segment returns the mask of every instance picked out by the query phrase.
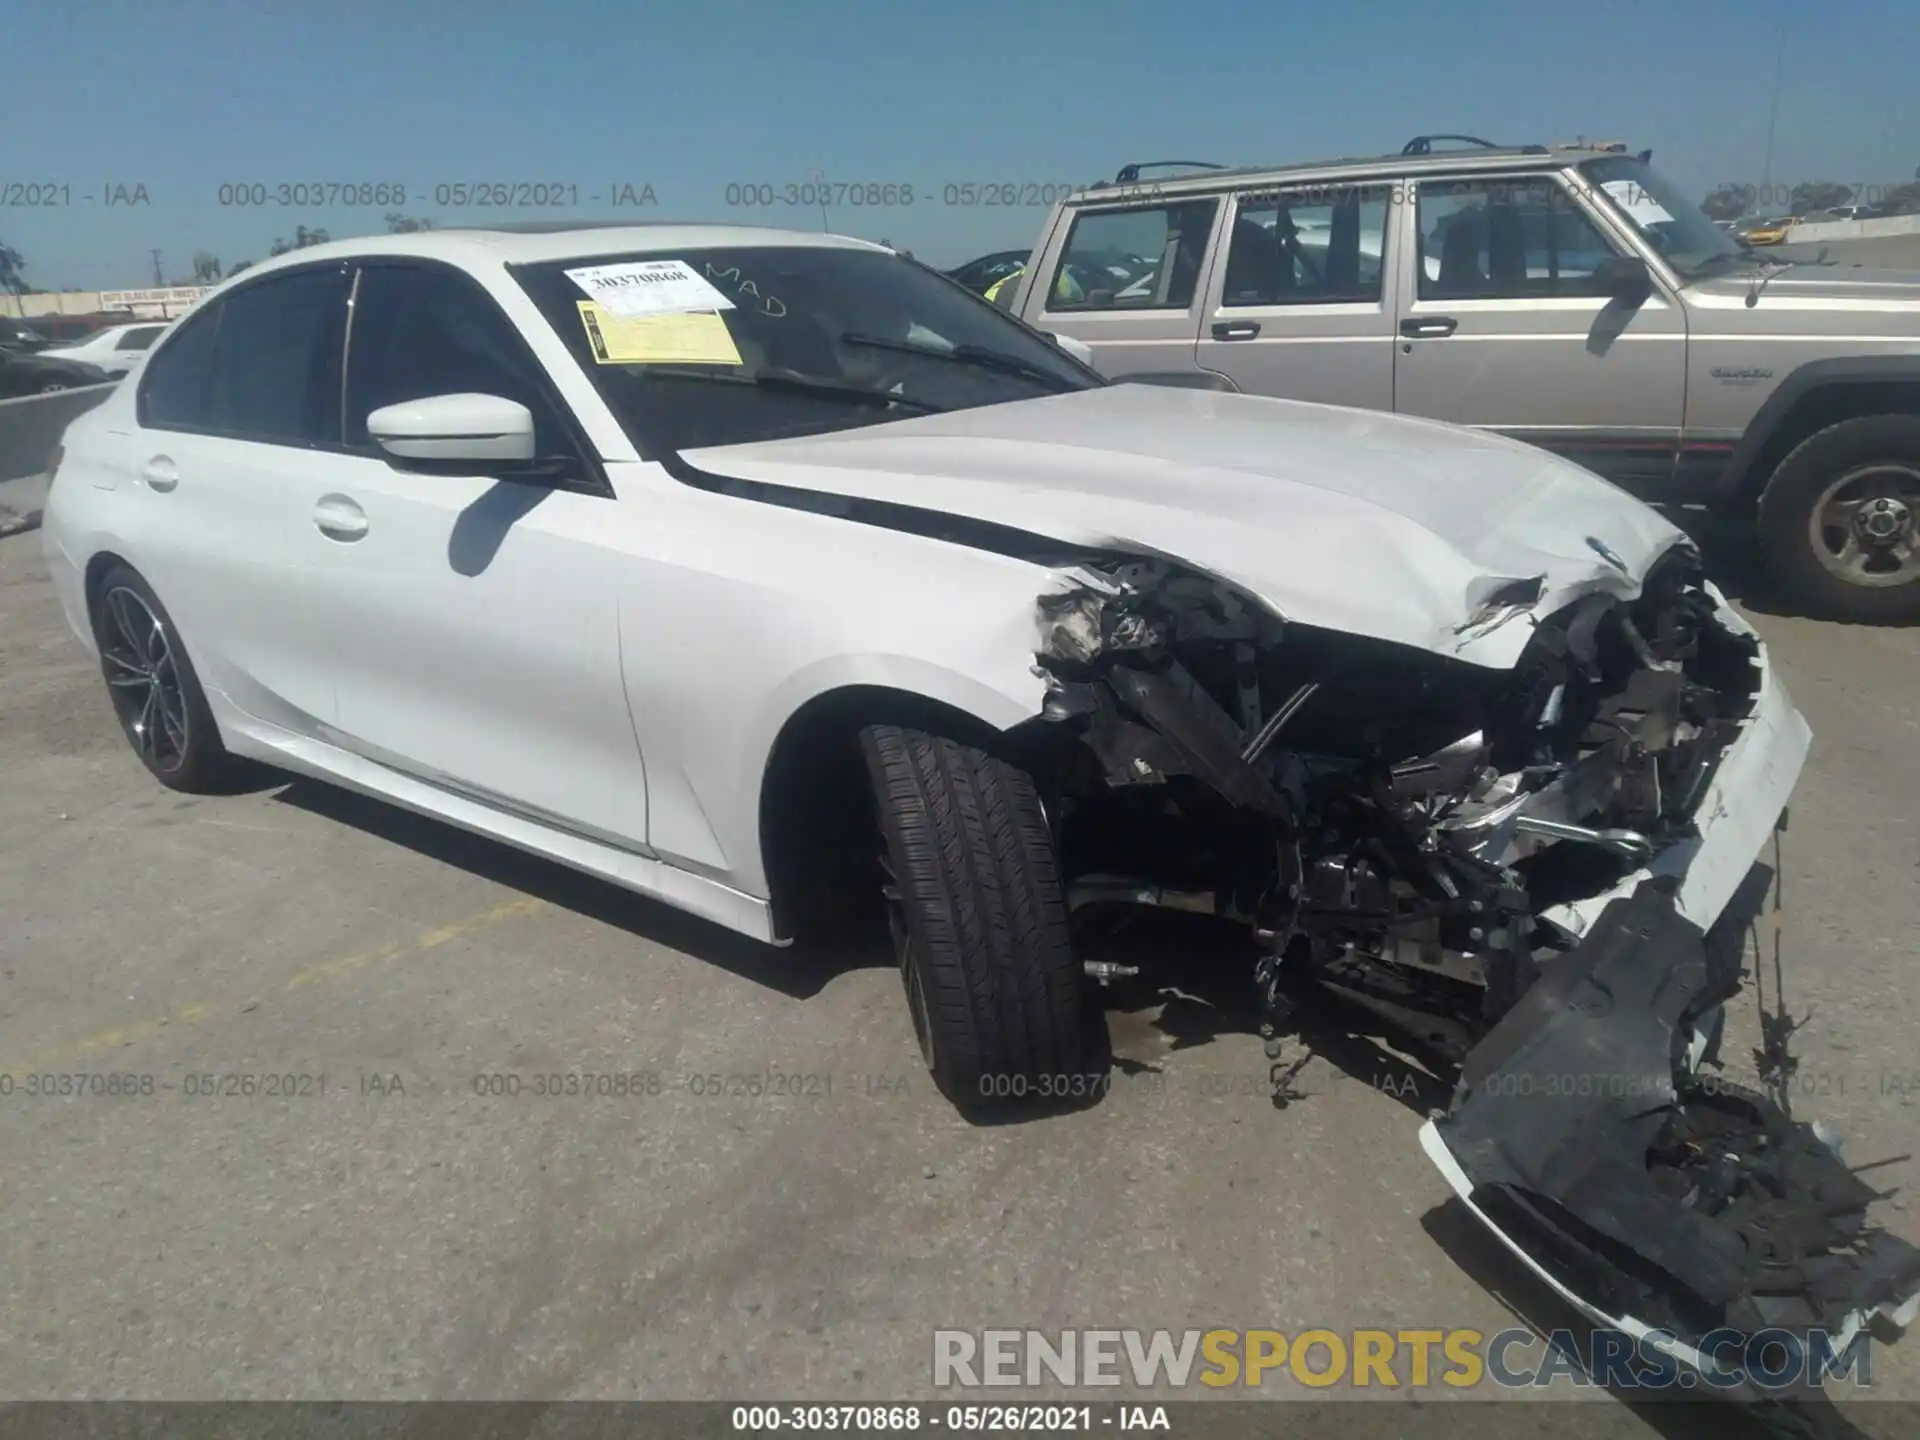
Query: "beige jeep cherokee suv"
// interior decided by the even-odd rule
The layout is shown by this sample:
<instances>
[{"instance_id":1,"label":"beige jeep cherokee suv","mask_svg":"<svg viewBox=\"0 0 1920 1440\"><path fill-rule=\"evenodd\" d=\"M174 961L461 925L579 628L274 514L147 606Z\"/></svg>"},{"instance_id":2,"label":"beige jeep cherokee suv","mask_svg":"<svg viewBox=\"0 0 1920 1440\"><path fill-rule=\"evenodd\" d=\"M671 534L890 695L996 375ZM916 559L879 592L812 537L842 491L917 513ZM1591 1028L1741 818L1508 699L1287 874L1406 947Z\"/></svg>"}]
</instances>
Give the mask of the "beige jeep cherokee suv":
<instances>
[{"instance_id":1,"label":"beige jeep cherokee suv","mask_svg":"<svg viewBox=\"0 0 1920 1440\"><path fill-rule=\"evenodd\" d=\"M1873 621L1920 618L1920 275L1784 261L1751 252L1712 223L1640 156L1618 147L1496 147L1468 136L1421 136L1395 156L1238 171L1171 161L1178 174L1144 181L1137 165L1054 206L1022 277L996 298L1031 325L1086 343L1107 375L1386 410L1501 431L1570 457L1649 500L1708 504L1754 517L1770 568L1810 606L1831 617Z\"/></svg>"}]
</instances>

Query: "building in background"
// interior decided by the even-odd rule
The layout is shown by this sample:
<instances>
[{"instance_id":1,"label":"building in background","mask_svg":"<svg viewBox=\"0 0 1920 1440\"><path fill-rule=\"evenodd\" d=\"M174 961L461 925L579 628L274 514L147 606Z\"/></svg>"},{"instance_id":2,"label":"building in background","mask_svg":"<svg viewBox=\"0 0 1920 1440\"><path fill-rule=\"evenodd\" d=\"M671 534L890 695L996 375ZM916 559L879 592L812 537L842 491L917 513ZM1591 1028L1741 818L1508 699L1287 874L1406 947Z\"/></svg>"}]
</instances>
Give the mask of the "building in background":
<instances>
[{"instance_id":1,"label":"building in background","mask_svg":"<svg viewBox=\"0 0 1920 1440\"><path fill-rule=\"evenodd\" d=\"M135 319L170 319L184 313L213 289L208 286L189 286L101 292L98 307L106 312L125 311Z\"/></svg>"},{"instance_id":2,"label":"building in background","mask_svg":"<svg viewBox=\"0 0 1920 1440\"><path fill-rule=\"evenodd\" d=\"M0 315L22 318L104 316L100 323L120 323L130 319L170 319L184 313L214 288L187 286L99 292L40 292L17 295L0 294Z\"/></svg>"}]
</instances>

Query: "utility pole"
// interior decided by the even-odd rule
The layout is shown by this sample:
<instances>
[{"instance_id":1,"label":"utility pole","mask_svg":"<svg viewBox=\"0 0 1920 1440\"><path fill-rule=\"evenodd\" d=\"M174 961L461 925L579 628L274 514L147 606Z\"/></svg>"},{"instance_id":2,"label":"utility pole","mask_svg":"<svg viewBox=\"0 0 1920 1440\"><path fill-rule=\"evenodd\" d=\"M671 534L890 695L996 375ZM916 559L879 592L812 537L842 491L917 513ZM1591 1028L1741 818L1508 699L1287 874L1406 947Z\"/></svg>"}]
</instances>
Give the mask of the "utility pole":
<instances>
[{"instance_id":1,"label":"utility pole","mask_svg":"<svg viewBox=\"0 0 1920 1440\"><path fill-rule=\"evenodd\" d=\"M156 288L163 287L164 283L161 262L161 249L155 248L150 251L153 262L154 283Z\"/></svg>"},{"instance_id":2,"label":"utility pole","mask_svg":"<svg viewBox=\"0 0 1920 1440\"><path fill-rule=\"evenodd\" d=\"M1775 139L1779 94L1783 76L1787 12L1787 0L1782 0L1777 39L1775 72L1770 92L1767 137L1760 185L1756 200L1756 213L1765 214L1773 210L1769 187Z\"/></svg>"}]
</instances>

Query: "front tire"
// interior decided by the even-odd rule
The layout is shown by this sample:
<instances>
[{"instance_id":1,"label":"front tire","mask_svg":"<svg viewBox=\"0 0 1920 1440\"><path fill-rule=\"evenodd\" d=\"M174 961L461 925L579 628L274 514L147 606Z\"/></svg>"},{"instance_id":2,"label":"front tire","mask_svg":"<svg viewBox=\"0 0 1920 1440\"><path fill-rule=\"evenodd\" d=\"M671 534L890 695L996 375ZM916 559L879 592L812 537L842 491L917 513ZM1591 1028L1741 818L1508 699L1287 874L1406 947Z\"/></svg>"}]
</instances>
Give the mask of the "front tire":
<instances>
[{"instance_id":1,"label":"front tire","mask_svg":"<svg viewBox=\"0 0 1920 1440\"><path fill-rule=\"evenodd\" d=\"M1757 534L1773 569L1799 600L1822 617L1871 623L1920 619L1920 416L1885 414L1850 419L1818 431L1795 448L1776 469L1761 498Z\"/></svg>"},{"instance_id":2,"label":"front tire","mask_svg":"<svg viewBox=\"0 0 1920 1440\"><path fill-rule=\"evenodd\" d=\"M1034 783L1025 771L980 749L918 730L879 724L861 731L891 880L888 891L890 917L912 1017L924 1059L941 1091L963 1112L977 1114L1089 1093L1096 1079L1084 1072L1083 979L1072 949L1054 841Z\"/></svg>"},{"instance_id":3,"label":"front tire","mask_svg":"<svg viewBox=\"0 0 1920 1440\"><path fill-rule=\"evenodd\" d=\"M203 691L170 617L146 581L126 565L113 565L94 588L91 608L94 634L109 695L128 742L149 773L169 788L186 793L215 793L233 778L237 767L221 741Z\"/></svg>"}]
</instances>

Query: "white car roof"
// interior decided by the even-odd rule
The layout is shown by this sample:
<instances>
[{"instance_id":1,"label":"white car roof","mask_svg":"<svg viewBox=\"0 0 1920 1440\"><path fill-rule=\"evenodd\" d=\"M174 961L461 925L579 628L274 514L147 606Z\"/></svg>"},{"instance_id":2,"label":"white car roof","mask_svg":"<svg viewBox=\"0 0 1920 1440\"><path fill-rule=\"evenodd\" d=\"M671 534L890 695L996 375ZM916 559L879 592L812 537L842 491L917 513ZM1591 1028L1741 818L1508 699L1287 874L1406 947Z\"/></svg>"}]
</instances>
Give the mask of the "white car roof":
<instances>
[{"instance_id":1,"label":"white car roof","mask_svg":"<svg viewBox=\"0 0 1920 1440\"><path fill-rule=\"evenodd\" d=\"M402 234L383 234L323 243L259 262L234 279L238 282L280 268L320 260L372 256L403 256L441 259L468 269L563 260L632 252L704 248L787 247L846 248L891 253L885 246L850 237L756 226L679 224L601 225L585 224L554 228L539 226L524 229L450 228Z\"/></svg>"}]
</instances>

